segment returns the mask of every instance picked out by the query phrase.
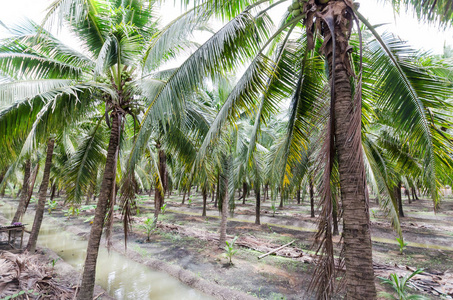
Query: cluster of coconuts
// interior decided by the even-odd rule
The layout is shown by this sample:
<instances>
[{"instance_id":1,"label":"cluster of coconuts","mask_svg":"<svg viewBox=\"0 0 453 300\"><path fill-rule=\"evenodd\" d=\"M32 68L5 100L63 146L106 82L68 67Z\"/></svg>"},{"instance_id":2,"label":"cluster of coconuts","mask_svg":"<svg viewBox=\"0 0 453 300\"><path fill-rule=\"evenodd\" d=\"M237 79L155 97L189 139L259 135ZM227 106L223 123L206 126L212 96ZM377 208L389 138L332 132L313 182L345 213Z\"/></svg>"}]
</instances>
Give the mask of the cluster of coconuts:
<instances>
[{"instance_id":1,"label":"cluster of coconuts","mask_svg":"<svg viewBox=\"0 0 453 300\"><path fill-rule=\"evenodd\" d=\"M293 0L292 4L288 7L288 10L293 17L300 17L302 13L303 15L304 13L304 4L309 0Z\"/></svg>"}]
</instances>

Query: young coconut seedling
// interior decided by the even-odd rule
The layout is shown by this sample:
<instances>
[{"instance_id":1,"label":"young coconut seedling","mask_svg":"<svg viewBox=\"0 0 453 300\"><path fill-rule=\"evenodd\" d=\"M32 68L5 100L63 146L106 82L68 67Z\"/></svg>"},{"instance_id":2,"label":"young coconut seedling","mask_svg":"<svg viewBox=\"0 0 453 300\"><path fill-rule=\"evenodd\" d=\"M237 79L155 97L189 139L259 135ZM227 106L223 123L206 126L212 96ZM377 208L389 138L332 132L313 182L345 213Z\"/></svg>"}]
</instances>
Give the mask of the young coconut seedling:
<instances>
[{"instance_id":1,"label":"young coconut seedling","mask_svg":"<svg viewBox=\"0 0 453 300\"><path fill-rule=\"evenodd\" d=\"M422 273L424 270L419 268L412 273L400 278L397 274L394 273L390 274L389 278L379 277L377 278L381 279L383 284L388 284L394 289L397 294L396 296L390 293L386 292L379 292L379 296L389 299L402 300L416 299L421 300L430 299L426 297L421 295L409 295L408 290L409 280L418 274Z\"/></svg>"},{"instance_id":2,"label":"young coconut seedling","mask_svg":"<svg viewBox=\"0 0 453 300\"><path fill-rule=\"evenodd\" d=\"M405 241L401 238L401 239L397 237L396 240L398 241L400 249L398 250L400 250L400 254L403 255L403 250L405 250L407 245L409 244L407 242L403 242Z\"/></svg>"},{"instance_id":3,"label":"young coconut seedling","mask_svg":"<svg viewBox=\"0 0 453 300\"><path fill-rule=\"evenodd\" d=\"M139 225L140 228L144 229L147 235L147 237L146 242L150 242L150 235L157 230L157 227L155 223L155 217L151 218L148 217L144 222L144 223Z\"/></svg>"},{"instance_id":4,"label":"young coconut seedling","mask_svg":"<svg viewBox=\"0 0 453 300\"><path fill-rule=\"evenodd\" d=\"M225 254L224 252L225 257L229 259L229 264L232 265L232 257L239 251L234 249L234 245L238 237L239 236L235 236L233 240L232 240L230 244L228 241L225 241L226 245L224 249L225 249Z\"/></svg>"}]
</instances>

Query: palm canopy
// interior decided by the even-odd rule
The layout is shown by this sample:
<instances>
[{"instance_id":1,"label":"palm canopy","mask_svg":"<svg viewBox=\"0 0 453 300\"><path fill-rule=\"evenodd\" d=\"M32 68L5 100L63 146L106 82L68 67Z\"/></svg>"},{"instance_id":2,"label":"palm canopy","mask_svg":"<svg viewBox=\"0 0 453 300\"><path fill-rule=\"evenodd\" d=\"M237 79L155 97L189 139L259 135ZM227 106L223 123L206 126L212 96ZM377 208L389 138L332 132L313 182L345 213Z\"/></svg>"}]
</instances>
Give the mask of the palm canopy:
<instances>
[{"instance_id":1,"label":"palm canopy","mask_svg":"<svg viewBox=\"0 0 453 300\"><path fill-rule=\"evenodd\" d=\"M195 15L194 9L190 10L177 18L164 27L160 27L155 17L153 4L146 1L131 1L125 7L121 1L82 1L78 4L71 1L57 1L52 4L46 19L47 24L64 24L71 32L80 45L77 50L65 45L44 28L29 20L9 28L10 35L1 41L0 52L0 73L3 78L0 90L0 103L1 145L14 154L13 148L22 148L21 155L24 155L45 139L49 131L58 132L69 124L73 124L82 118L91 118L102 109L108 123L110 111L119 108L123 113L139 116L141 104L153 102L156 108L153 117L159 119L166 115L171 115L172 108L181 113L181 99L168 94L162 94L155 100L155 91L161 89L168 81L173 83L173 87L183 90L180 76L174 76L165 82L161 77L165 71L159 71L165 63L175 57L182 51L184 45L193 45L186 39L196 28L205 28L205 16ZM173 75L174 69L166 72Z\"/></svg>"}]
</instances>

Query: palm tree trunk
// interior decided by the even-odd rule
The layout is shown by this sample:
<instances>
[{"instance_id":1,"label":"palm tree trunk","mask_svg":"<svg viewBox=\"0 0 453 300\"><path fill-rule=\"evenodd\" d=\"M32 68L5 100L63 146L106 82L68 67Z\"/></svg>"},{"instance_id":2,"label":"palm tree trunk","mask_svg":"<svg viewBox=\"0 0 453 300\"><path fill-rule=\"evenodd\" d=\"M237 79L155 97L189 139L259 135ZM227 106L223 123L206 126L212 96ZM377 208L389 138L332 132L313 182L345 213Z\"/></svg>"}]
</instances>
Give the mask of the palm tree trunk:
<instances>
[{"instance_id":1,"label":"palm tree trunk","mask_svg":"<svg viewBox=\"0 0 453 300\"><path fill-rule=\"evenodd\" d=\"M50 138L47 143L47 152L43 177L39 190L38 202L37 206L34 220L28 243L26 248L30 253L34 253L39 233L40 228L42 223L45 205L47 193L49 182L53 151L55 142L54 138Z\"/></svg>"},{"instance_id":2,"label":"palm tree trunk","mask_svg":"<svg viewBox=\"0 0 453 300\"><path fill-rule=\"evenodd\" d=\"M52 184L50 197L50 201L53 201L55 195L56 189L56 184L54 184L56 183Z\"/></svg>"},{"instance_id":3,"label":"palm tree trunk","mask_svg":"<svg viewBox=\"0 0 453 300\"><path fill-rule=\"evenodd\" d=\"M94 193L95 189L95 184L96 183L92 182L89 188L88 193L86 199L85 205L89 205L90 200Z\"/></svg>"},{"instance_id":4,"label":"palm tree trunk","mask_svg":"<svg viewBox=\"0 0 453 300\"><path fill-rule=\"evenodd\" d=\"M183 194L183 198L181 204L184 204L185 202L186 194L186 190L184 190Z\"/></svg>"},{"instance_id":5,"label":"palm tree trunk","mask_svg":"<svg viewBox=\"0 0 453 300\"><path fill-rule=\"evenodd\" d=\"M397 186L394 189L395 196L397 200L398 204L398 209L400 218L401 217L405 217L404 215L402 202L401 187L401 182L398 182Z\"/></svg>"},{"instance_id":6,"label":"palm tree trunk","mask_svg":"<svg viewBox=\"0 0 453 300\"><path fill-rule=\"evenodd\" d=\"M256 204L256 213L255 224L260 225L260 204L261 206L260 200L261 202L260 195L260 184L256 184L255 190Z\"/></svg>"},{"instance_id":7,"label":"palm tree trunk","mask_svg":"<svg viewBox=\"0 0 453 300\"><path fill-rule=\"evenodd\" d=\"M208 196L206 184L205 184L202 189L203 203L203 208L202 217L206 217L206 213L207 199Z\"/></svg>"},{"instance_id":8,"label":"palm tree trunk","mask_svg":"<svg viewBox=\"0 0 453 300\"><path fill-rule=\"evenodd\" d=\"M284 194L283 189L281 189L280 196L280 201L279 208L281 209L283 208Z\"/></svg>"},{"instance_id":9,"label":"palm tree trunk","mask_svg":"<svg viewBox=\"0 0 453 300\"><path fill-rule=\"evenodd\" d=\"M243 197L242 201L243 200L242 204L245 205L246 203L247 191L247 187L248 187L246 182L244 180L243 185Z\"/></svg>"},{"instance_id":10,"label":"palm tree trunk","mask_svg":"<svg viewBox=\"0 0 453 300\"><path fill-rule=\"evenodd\" d=\"M211 192L211 202L214 202L215 198L215 195L216 187L213 183Z\"/></svg>"},{"instance_id":11,"label":"palm tree trunk","mask_svg":"<svg viewBox=\"0 0 453 300\"><path fill-rule=\"evenodd\" d=\"M92 299L94 290L97 258L105 218L107 210L108 203L111 198L113 184L115 183L115 178L114 176L116 167L115 163L117 150L119 144L120 132L120 127L122 116L115 110L111 113L112 121L112 126L107 154L105 169L99 195L94 218L90 233L87 250L87 254L83 271L81 287L77 297L78 300L83 300Z\"/></svg>"},{"instance_id":12,"label":"palm tree trunk","mask_svg":"<svg viewBox=\"0 0 453 300\"><path fill-rule=\"evenodd\" d=\"M226 237L227 220L228 206L228 178L226 174L222 178L225 189L225 191L223 197L221 197L222 201L221 220L220 228L219 247L223 247L225 245Z\"/></svg>"},{"instance_id":13,"label":"palm tree trunk","mask_svg":"<svg viewBox=\"0 0 453 300\"><path fill-rule=\"evenodd\" d=\"M216 198L214 203L214 207L216 208L218 207L218 203L220 198L220 172L217 178L217 185Z\"/></svg>"},{"instance_id":14,"label":"palm tree trunk","mask_svg":"<svg viewBox=\"0 0 453 300\"><path fill-rule=\"evenodd\" d=\"M343 28L347 9L345 3L336 0L333 5L343 5L344 9L340 10L341 15L335 15L334 27L337 42L335 46L337 54L333 65L332 60L332 44L327 52L329 70L335 70L334 106L335 146L337 150L341 197L343 210L343 230L346 272L346 285L347 299L376 299L376 292L372 256L372 250L368 201L365 195L366 184L364 177L364 165L362 155L354 152L352 156L350 151L356 151L354 147L356 141L351 136L351 117L354 110L352 98L352 91L350 77L345 64L350 62L347 54L348 48L348 31ZM354 136L360 139L360 131Z\"/></svg>"},{"instance_id":15,"label":"palm tree trunk","mask_svg":"<svg viewBox=\"0 0 453 300\"><path fill-rule=\"evenodd\" d=\"M417 195L416 190L413 186L411 189L412 193L412 200L415 201L415 200L419 200L418 196Z\"/></svg>"},{"instance_id":16,"label":"palm tree trunk","mask_svg":"<svg viewBox=\"0 0 453 300\"><path fill-rule=\"evenodd\" d=\"M296 199L297 199L297 204L301 204L301 188L299 183L299 187L298 187Z\"/></svg>"},{"instance_id":17,"label":"palm tree trunk","mask_svg":"<svg viewBox=\"0 0 453 300\"><path fill-rule=\"evenodd\" d=\"M405 193L408 199L408 203L411 204L411 200L410 193L408 188L405 188Z\"/></svg>"},{"instance_id":18,"label":"palm tree trunk","mask_svg":"<svg viewBox=\"0 0 453 300\"><path fill-rule=\"evenodd\" d=\"M155 200L154 223L156 223L162 206L163 206L166 186L166 157L165 153L161 148L161 146L159 142L158 142L156 146L158 150L158 168L160 179L162 180L161 184L162 190L159 189L158 184L156 184L155 189Z\"/></svg>"},{"instance_id":19,"label":"palm tree trunk","mask_svg":"<svg viewBox=\"0 0 453 300\"><path fill-rule=\"evenodd\" d=\"M311 213L311 217L313 218L315 217L314 202L314 191L313 182L311 176L309 178L309 187L310 201Z\"/></svg>"},{"instance_id":20,"label":"palm tree trunk","mask_svg":"<svg viewBox=\"0 0 453 300\"><path fill-rule=\"evenodd\" d=\"M339 235L338 222L338 214L337 209L338 211L338 204L336 200L333 204L332 216L333 222L333 236L335 236Z\"/></svg>"},{"instance_id":21,"label":"palm tree trunk","mask_svg":"<svg viewBox=\"0 0 453 300\"><path fill-rule=\"evenodd\" d=\"M2 183L5 175L6 171L2 171L1 173L0 171L0 184ZM6 185L4 185L3 188L0 189L0 197L3 197L5 193ZM9 167L5 168L6 169Z\"/></svg>"},{"instance_id":22,"label":"palm tree trunk","mask_svg":"<svg viewBox=\"0 0 453 300\"><path fill-rule=\"evenodd\" d=\"M35 184L39 170L39 163L37 163L32 173L31 179L31 183L29 189L26 202L25 204L25 208L23 212L24 215L26 212L32 196Z\"/></svg>"},{"instance_id":23,"label":"palm tree trunk","mask_svg":"<svg viewBox=\"0 0 453 300\"><path fill-rule=\"evenodd\" d=\"M18 207L14 216L11 223L12 224L19 221L25 211L25 208L28 195L29 185L30 174L31 168L31 164L30 159L27 159L25 165L24 170L24 174L23 185L21 191L21 195Z\"/></svg>"}]
</instances>

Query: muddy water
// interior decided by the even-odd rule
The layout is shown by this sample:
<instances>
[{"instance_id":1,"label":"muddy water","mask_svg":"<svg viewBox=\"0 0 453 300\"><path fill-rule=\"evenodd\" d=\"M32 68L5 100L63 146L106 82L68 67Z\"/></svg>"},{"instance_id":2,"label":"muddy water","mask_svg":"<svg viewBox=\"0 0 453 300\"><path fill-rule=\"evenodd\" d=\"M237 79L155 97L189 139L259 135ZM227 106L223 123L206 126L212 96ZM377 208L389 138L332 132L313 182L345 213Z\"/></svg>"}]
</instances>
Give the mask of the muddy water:
<instances>
[{"instance_id":1,"label":"muddy water","mask_svg":"<svg viewBox=\"0 0 453 300\"><path fill-rule=\"evenodd\" d=\"M96 276L96 283L106 290L110 295L118 299L143 299L170 300L174 299L183 300L207 300L213 298L205 295L180 283L179 281L164 273L153 271L146 267L113 251L108 253L106 249L102 247L99 253ZM48 248L54 251L64 260L78 270L82 269L86 253L87 242L80 240L75 236L61 230L49 224L43 223L39 236L38 243L40 246ZM15 207L5 203L1 208L1 212L7 219L11 219L15 211ZM22 222L27 224L27 230L30 230L33 222L33 217L28 214L23 217Z\"/></svg>"}]
</instances>

